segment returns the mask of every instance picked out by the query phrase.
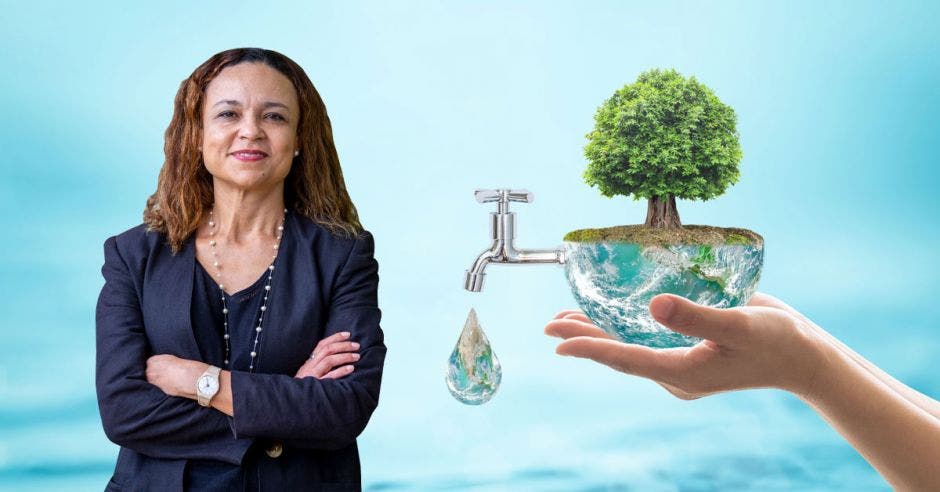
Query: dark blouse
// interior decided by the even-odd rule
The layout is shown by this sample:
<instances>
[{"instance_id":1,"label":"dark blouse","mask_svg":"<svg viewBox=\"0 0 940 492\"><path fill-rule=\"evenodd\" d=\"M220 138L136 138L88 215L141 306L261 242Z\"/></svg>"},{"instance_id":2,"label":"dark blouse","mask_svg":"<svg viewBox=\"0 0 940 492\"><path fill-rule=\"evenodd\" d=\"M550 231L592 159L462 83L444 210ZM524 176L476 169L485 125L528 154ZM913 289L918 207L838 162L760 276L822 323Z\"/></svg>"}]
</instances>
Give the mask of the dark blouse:
<instances>
[{"instance_id":1,"label":"dark blouse","mask_svg":"<svg viewBox=\"0 0 940 492\"><path fill-rule=\"evenodd\" d=\"M228 370L249 371L251 350L255 337L268 271L264 272L252 285L231 295L226 294L231 347L230 367L224 364L225 346L223 335L224 316L222 312L221 291L213 277L197 260L195 270L191 317L194 334L204 362ZM209 460L190 460L185 471L184 482L186 490L211 491L229 491L254 489L251 485L258 482L258 468L255 464L261 451L257 445L248 450L243 466Z\"/></svg>"}]
</instances>

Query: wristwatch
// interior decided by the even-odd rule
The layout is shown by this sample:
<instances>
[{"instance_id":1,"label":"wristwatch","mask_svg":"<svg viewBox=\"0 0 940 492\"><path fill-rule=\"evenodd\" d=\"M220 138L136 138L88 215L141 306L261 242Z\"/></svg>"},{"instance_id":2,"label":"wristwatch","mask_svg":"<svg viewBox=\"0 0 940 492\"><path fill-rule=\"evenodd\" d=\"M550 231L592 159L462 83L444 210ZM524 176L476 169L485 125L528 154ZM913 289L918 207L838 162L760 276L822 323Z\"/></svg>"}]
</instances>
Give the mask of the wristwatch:
<instances>
[{"instance_id":1,"label":"wristwatch","mask_svg":"<svg viewBox=\"0 0 940 492\"><path fill-rule=\"evenodd\" d=\"M197 379L197 388L196 386L197 401L201 406L208 407L211 400L219 390L219 376L221 369L210 365L208 369Z\"/></svg>"}]
</instances>

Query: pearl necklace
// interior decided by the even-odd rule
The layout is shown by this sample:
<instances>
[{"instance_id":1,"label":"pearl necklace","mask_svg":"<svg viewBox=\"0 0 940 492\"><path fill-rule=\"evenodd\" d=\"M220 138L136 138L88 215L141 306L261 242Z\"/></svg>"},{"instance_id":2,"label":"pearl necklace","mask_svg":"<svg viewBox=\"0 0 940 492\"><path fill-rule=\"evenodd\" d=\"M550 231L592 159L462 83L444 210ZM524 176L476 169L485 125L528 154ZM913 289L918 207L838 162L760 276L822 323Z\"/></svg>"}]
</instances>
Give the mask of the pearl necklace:
<instances>
[{"instance_id":1,"label":"pearl necklace","mask_svg":"<svg viewBox=\"0 0 940 492\"><path fill-rule=\"evenodd\" d=\"M286 207L281 222L277 229L275 242L273 248L272 263L268 267L268 272L264 296L261 307L254 340L250 354L251 358L249 372L253 372L256 358L260 355L258 351L258 345L263 326L264 316L267 310L268 299L271 293L274 266L279 248L279 244L283 234L287 211ZM213 236L216 234L216 225L212 208L209 213L210 239L209 243L212 249L213 265L216 269L216 276L221 296L224 332L223 336L225 343L225 354L224 363L230 370L230 335L228 327L228 312L226 295L222 281L221 265L216 248L216 242Z\"/></svg>"}]
</instances>

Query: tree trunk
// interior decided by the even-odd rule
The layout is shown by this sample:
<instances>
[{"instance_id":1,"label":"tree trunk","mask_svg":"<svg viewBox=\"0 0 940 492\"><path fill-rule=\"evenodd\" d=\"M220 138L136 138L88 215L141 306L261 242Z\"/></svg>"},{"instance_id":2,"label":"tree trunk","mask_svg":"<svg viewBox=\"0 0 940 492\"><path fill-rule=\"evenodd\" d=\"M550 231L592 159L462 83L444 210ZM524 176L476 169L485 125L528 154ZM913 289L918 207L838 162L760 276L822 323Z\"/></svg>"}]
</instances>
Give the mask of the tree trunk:
<instances>
[{"instance_id":1,"label":"tree trunk","mask_svg":"<svg viewBox=\"0 0 940 492\"><path fill-rule=\"evenodd\" d=\"M653 197L648 200L648 207L647 216L645 224L646 227L661 228L681 228L681 223L680 218L676 207L675 198L672 194L665 197Z\"/></svg>"}]
</instances>

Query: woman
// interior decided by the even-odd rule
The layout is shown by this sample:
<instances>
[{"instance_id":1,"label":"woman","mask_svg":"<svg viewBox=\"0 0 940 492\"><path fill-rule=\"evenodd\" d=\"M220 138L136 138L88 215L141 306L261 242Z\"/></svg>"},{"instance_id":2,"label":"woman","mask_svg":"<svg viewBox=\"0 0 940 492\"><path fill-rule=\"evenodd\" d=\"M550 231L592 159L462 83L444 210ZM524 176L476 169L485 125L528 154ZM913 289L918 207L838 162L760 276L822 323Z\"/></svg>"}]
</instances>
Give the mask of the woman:
<instances>
[{"instance_id":1,"label":"woman","mask_svg":"<svg viewBox=\"0 0 940 492\"><path fill-rule=\"evenodd\" d=\"M228 50L211 57L182 82L176 97L173 117L165 135L165 159L155 192L147 202L144 223L105 241L104 285L97 304L97 395L105 433L121 448L109 490L359 490L360 472L356 439L377 406L385 351L377 301L378 269L371 235L363 230L345 186L325 107L311 81L297 64L277 52L253 48Z\"/></svg>"},{"instance_id":2,"label":"woman","mask_svg":"<svg viewBox=\"0 0 940 492\"><path fill-rule=\"evenodd\" d=\"M596 326L580 311L564 310L545 326L545 334L566 339L556 349L557 354L591 359L622 372L651 379L680 399L690 400L720 392L750 388L772 387L792 392L815 410L854 446L860 453L898 491L940 491L940 403L898 381L861 356L784 302L763 293L756 293L747 305L730 309L709 308L669 293L652 298L649 309L655 319L669 328L705 340L691 348L657 349L619 342Z\"/></svg>"}]
</instances>

